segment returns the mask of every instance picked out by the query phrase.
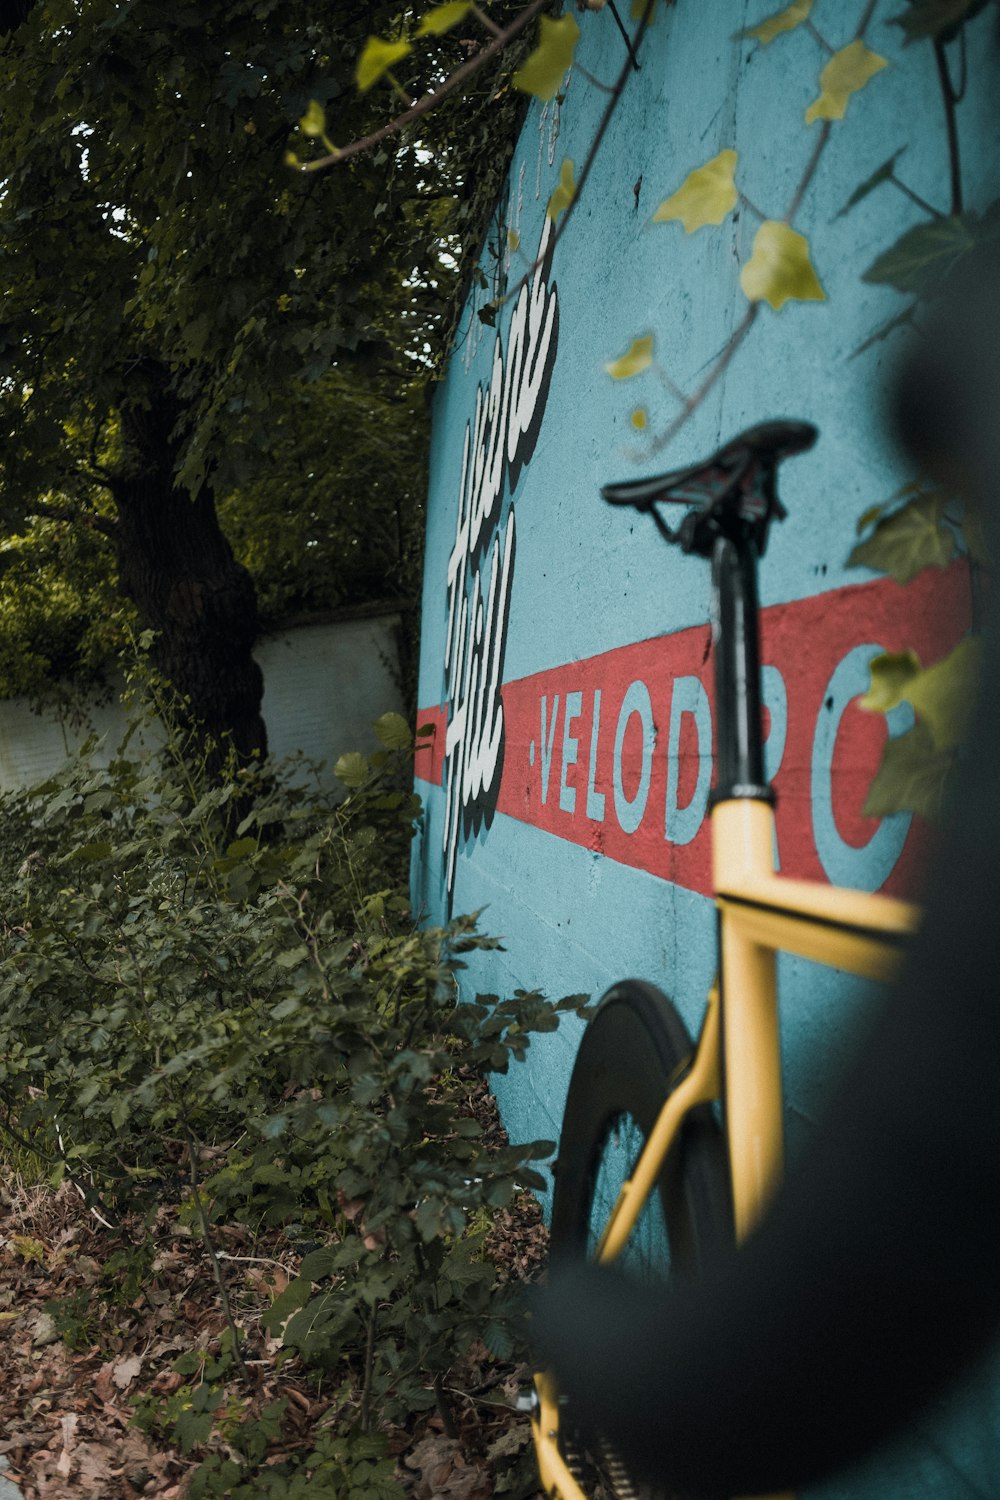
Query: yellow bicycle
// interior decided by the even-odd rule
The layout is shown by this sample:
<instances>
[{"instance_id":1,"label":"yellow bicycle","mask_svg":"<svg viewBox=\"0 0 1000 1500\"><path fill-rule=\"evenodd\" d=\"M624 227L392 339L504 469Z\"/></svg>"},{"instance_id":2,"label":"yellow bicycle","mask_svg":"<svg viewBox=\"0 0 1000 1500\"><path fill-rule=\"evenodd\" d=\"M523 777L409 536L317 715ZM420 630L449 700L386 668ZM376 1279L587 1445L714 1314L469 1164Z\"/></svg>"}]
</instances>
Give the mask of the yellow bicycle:
<instances>
[{"instance_id":1,"label":"yellow bicycle","mask_svg":"<svg viewBox=\"0 0 1000 1500\"><path fill-rule=\"evenodd\" d=\"M711 1248L750 1232L775 1189L782 1169L782 1105L775 955L782 950L874 980L892 979L919 916L918 908L896 899L782 877L774 868L774 797L764 774L758 631L757 571L771 522L786 515L776 492L778 462L813 446L817 429L805 422L779 421L752 427L700 463L650 479L606 486L604 499L650 514L666 541L711 562L717 741L711 812L713 877L718 917L718 970L696 1044L667 996L650 984L625 980L605 994L584 1034L571 1077L556 1167L551 1237L554 1256L578 1255L606 1264L619 1259L640 1276L692 1276ZM605 1443L582 1440L550 1374L535 1374L533 1430L542 1487L551 1500L589 1500L608 1495L626 1500L639 1494L621 1461ZM656 506L673 501L690 506L677 530L667 525Z\"/></svg>"}]
</instances>

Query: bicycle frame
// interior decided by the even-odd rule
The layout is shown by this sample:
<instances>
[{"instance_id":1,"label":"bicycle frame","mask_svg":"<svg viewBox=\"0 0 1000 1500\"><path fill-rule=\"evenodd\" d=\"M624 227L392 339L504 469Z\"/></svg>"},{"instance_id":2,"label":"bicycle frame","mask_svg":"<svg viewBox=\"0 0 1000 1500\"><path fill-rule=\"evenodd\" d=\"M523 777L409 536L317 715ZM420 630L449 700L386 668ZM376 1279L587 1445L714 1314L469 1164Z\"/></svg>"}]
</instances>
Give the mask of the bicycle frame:
<instances>
[{"instance_id":1,"label":"bicycle frame","mask_svg":"<svg viewBox=\"0 0 1000 1500\"><path fill-rule=\"evenodd\" d=\"M609 1264L622 1252L689 1112L699 1104L721 1102L727 1139L737 1240L744 1238L758 1221L780 1179L783 1153L781 1068L775 969L775 953L783 950L863 977L883 981L894 977L907 938L917 929L919 909L897 899L780 876L774 868L774 798L763 771L755 543L738 531L716 539L712 552L717 722L716 784L711 811L712 855L718 917L719 979L710 992L702 1028L687 1069L668 1096L629 1179L623 1185L598 1243L597 1262ZM587 1500L558 1449L558 1393L550 1374L536 1375L535 1443L543 1489L554 1500Z\"/></svg>"}]
</instances>

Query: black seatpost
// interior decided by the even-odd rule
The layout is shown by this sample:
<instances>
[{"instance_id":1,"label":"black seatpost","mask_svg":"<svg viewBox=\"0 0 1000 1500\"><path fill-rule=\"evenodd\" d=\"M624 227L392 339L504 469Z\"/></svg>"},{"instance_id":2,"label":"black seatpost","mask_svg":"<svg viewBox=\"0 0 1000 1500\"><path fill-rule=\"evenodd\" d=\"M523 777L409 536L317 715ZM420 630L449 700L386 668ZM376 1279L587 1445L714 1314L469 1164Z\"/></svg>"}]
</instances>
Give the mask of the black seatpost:
<instances>
[{"instance_id":1,"label":"black seatpost","mask_svg":"<svg viewBox=\"0 0 1000 1500\"><path fill-rule=\"evenodd\" d=\"M741 526L716 536L712 552L713 624L715 663L717 729L716 750L716 783L712 793L712 803L735 798L753 798L773 801L773 792L764 779L757 577L758 549L749 527Z\"/></svg>"}]
</instances>

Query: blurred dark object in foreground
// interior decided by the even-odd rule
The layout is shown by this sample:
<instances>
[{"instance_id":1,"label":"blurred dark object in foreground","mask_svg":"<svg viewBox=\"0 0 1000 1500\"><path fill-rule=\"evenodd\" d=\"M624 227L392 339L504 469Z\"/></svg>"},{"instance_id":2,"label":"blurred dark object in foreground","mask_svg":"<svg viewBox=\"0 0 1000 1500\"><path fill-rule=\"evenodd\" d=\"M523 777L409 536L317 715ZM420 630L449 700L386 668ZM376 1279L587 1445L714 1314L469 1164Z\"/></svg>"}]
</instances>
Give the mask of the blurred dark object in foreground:
<instances>
[{"instance_id":1,"label":"blurred dark object in foreground","mask_svg":"<svg viewBox=\"0 0 1000 1500\"><path fill-rule=\"evenodd\" d=\"M983 247L964 258L945 291L934 305L923 336L916 341L897 375L892 415L899 440L919 465L943 485L983 506L991 531L999 531L1000 493L1000 243Z\"/></svg>"},{"instance_id":2,"label":"blurred dark object in foreground","mask_svg":"<svg viewBox=\"0 0 1000 1500\"><path fill-rule=\"evenodd\" d=\"M1000 1320L1000 922L996 906L1000 844L1000 616L994 589L986 635L980 703L928 894L927 917L901 979L875 1019L804 1156L791 1171L764 1220L740 1250L720 1258L697 1285L661 1295L614 1270L579 1265L555 1271L536 1309L537 1344L584 1427L604 1432L637 1474L694 1500L798 1489L871 1454L947 1391L995 1346ZM893 397L896 430L911 456L949 491L982 506L996 556L1000 551L1000 247L976 254L935 303L924 332L900 370Z\"/></svg>"}]
</instances>

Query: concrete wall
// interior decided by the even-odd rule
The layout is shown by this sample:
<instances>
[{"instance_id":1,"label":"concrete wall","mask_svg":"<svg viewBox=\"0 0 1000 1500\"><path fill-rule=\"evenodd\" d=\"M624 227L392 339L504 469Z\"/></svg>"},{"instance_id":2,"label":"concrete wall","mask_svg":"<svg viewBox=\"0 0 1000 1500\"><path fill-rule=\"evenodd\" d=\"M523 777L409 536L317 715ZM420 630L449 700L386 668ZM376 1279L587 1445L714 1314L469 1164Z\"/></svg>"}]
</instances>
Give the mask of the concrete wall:
<instances>
[{"instance_id":1,"label":"concrete wall","mask_svg":"<svg viewBox=\"0 0 1000 1500\"><path fill-rule=\"evenodd\" d=\"M370 727L383 712L403 709L397 646L398 613L368 613L295 627L262 639L254 653L264 675L263 715L267 726L271 754L280 758L297 750L332 767L340 753L377 747ZM38 782L59 768L91 732L105 737L97 759L111 757L126 728L125 710L117 699L108 705L90 705L83 725L72 726L49 714L36 714L25 699L0 701L0 790Z\"/></svg>"},{"instance_id":2,"label":"concrete wall","mask_svg":"<svg viewBox=\"0 0 1000 1500\"><path fill-rule=\"evenodd\" d=\"M778 857L785 872L901 893L917 886L925 831L907 816L877 822L859 812L886 731L853 704L875 650L915 646L925 660L945 653L968 626L968 583L962 567L923 574L906 589L845 564L859 515L910 479L885 440L881 400L894 349L892 338L855 351L908 301L860 274L925 213L890 184L879 187L847 215L838 214L856 188L901 146L898 173L917 194L948 211L949 185L944 116L929 45L902 47L898 0L882 0L866 38L887 63L834 122L796 219L826 298L761 308L754 327L681 434L659 452L656 443L678 408L656 369L617 383L604 370L640 336L653 333L658 365L688 392L697 389L748 307L740 282L760 221L744 202L719 225L691 233L651 215L691 172L726 149L738 152L737 183L761 214L781 220L824 126L803 121L828 57L805 27L762 47L733 35L778 8L767 3L663 6L572 223L519 302L508 303L491 329L476 314L494 292L497 261L483 255L488 286L470 301L436 405L429 499L419 704L436 735L417 760L425 811L413 891L430 919L478 908L507 951L474 958L467 982L486 991L600 992L630 973L658 981L696 1029L715 963L705 820L712 730L708 691L708 579L705 565L662 547L648 523L600 505L601 483L690 463L750 423L783 415L816 422L821 441L782 472L789 520L775 530L762 573L770 767L779 791ZM782 1020L790 1150L802 1140L875 997L867 986L797 960L781 960ZM823 1490L825 1499L940 1500L1000 1492L993 1385L982 1386L945 1425L921 1433L879 1466ZM566 157L581 165L606 98L574 67L559 101L530 109L499 215L521 245L508 255L510 285L546 242L545 207ZM556 1137L579 1028L572 1021L533 1045L528 1064L496 1083L504 1119L515 1138ZM967 206L982 209L997 196L993 8L969 28L970 84L959 114ZM582 16L577 62L605 81L618 73L623 47L609 9ZM835 49L850 43L864 4L817 0L811 18Z\"/></svg>"}]
</instances>

